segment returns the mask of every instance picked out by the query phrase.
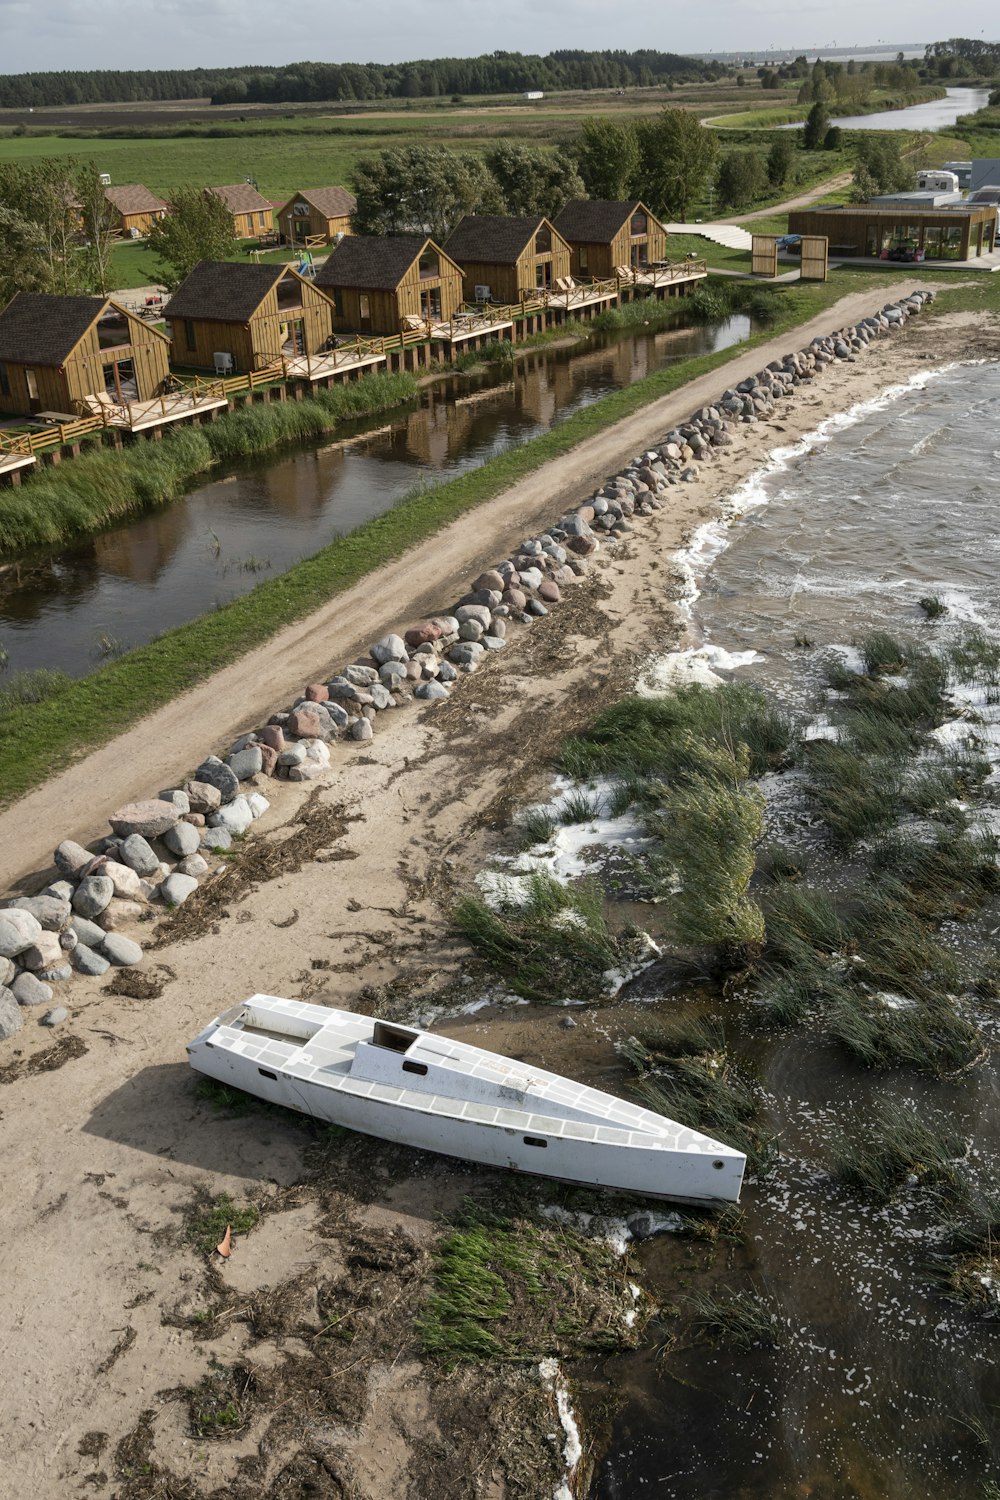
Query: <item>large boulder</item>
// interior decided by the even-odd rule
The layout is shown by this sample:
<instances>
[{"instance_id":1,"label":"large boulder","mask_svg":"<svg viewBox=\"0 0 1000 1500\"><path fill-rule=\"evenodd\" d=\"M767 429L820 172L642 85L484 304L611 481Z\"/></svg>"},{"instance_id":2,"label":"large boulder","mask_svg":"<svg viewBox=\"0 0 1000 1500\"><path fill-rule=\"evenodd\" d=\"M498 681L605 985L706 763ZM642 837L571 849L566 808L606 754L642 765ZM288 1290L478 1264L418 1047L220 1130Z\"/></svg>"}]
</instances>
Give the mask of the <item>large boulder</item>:
<instances>
[{"instance_id":1,"label":"large boulder","mask_svg":"<svg viewBox=\"0 0 1000 1500\"><path fill-rule=\"evenodd\" d=\"M32 973L26 971L19 974L11 984L10 990L19 1005L27 1007L50 1004L53 998L53 991L51 986L40 980Z\"/></svg>"},{"instance_id":2,"label":"large boulder","mask_svg":"<svg viewBox=\"0 0 1000 1500\"><path fill-rule=\"evenodd\" d=\"M15 908L9 908L0 912L0 958L13 958L38 940L43 930L39 921L30 912Z\"/></svg>"},{"instance_id":3,"label":"large boulder","mask_svg":"<svg viewBox=\"0 0 1000 1500\"><path fill-rule=\"evenodd\" d=\"M22 951L18 958L19 964L26 969L36 971L52 966L60 966L64 961L65 955L57 933L43 929L34 943Z\"/></svg>"},{"instance_id":4,"label":"large boulder","mask_svg":"<svg viewBox=\"0 0 1000 1500\"><path fill-rule=\"evenodd\" d=\"M24 1023L23 1015L15 997L7 986L0 986L0 1040L7 1040L18 1032L22 1027Z\"/></svg>"},{"instance_id":5,"label":"large boulder","mask_svg":"<svg viewBox=\"0 0 1000 1500\"><path fill-rule=\"evenodd\" d=\"M232 801L239 793L239 780L234 771L217 757L212 756L206 759L196 770L194 780L208 784L218 789L223 804ZM211 808L196 806L192 797L191 802L192 810L206 812ZM190 795L189 784L185 784L185 790Z\"/></svg>"},{"instance_id":6,"label":"large boulder","mask_svg":"<svg viewBox=\"0 0 1000 1500\"><path fill-rule=\"evenodd\" d=\"M145 838L139 834L132 834L123 840L119 849L119 860L138 874L141 878L157 873L159 868L159 859Z\"/></svg>"},{"instance_id":7,"label":"large boulder","mask_svg":"<svg viewBox=\"0 0 1000 1500\"><path fill-rule=\"evenodd\" d=\"M139 874L127 865L110 859L105 861L99 873L111 879L113 884L115 896L134 901L143 899L142 883Z\"/></svg>"},{"instance_id":8,"label":"large boulder","mask_svg":"<svg viewBox=\"0 0 1000 1500\"><path fill-rule=\"evenodd\" d=\"M98 977L104 974L110 966L109 961L102 955L82 942L77 945L70 956L71 965L77 972L90 977ZM105 936L102 932L102 941Z\"/></svg>"},{"instance_id":9,"label":"large boulder","mask_svg":"<svg viewBox=\"0 0 1000 1500\"><path fill-rule=\"evenodd\" d=\"M391 660L405 661L409 658L407 648L403 639L398 634L388 634L378 641L370 648L370 653L374 661L380 665Z\"/></svg>"},{"instance_id":10,"label":"large boulder","mask_svg":"<svg viewBox=\"0 0 1000 1500\"><path fill-rule=\"evenodd\" d=\"M159 887L162 900L167 904L175 907L184 903L198 887L198 881L194 877L180 874L175 872L166 878Z\"/></svg>"},{"instance_id":11,"label":"large boulder","mask_svg":"<svg viewBox=\"0 0 1000 1500\"><path fill-rule=\"evenodd\" d=\"M79 943L94 948L98 948L102 946L105 935L103 929L94 922L80 915L74 915L71 930L75 935Z\"/></svg>"},{"instance_id":12,"label":"large boulder","mask_svg":"<svg viewBox=\"0 0 1000 1500\"><path fill-rule=\"evenodd\" d=\"M69 899L48 895L42 895L33 897L21 897L11 902L9 910L14 908L29 912L39 923L42 928L51 932L58 932L69 923L71 911Z\"/></svg>"},{"instance_id":13,"label":"large boulder","mask_svg":"<svg viewBox=\"0 0 1000 1500\"><path fill-rule=\"evenodd\" d=\"M204 814L217 810L222 804L222 794L219 788L213 783L203 780L192 779L185 782L184 789L188 797L191 810L197 813Z\"/></svg>"},{"instance_id":14,"label":"large boulder","mask_svg":"<svg viewBox=\"0 0 1000 1500\"><path fill-rule=\"evenodd\" d=\"M109 819L112 829L117 836L124 839L137 833L146 839L158 837L177 823L180 813L174 805L157 798L128 804L116 810Z\"/></svg>"},{"instance_id":15,"label":"large boulder","mask_svg":"<svg viewBox=\"0 0 1000 1500\"><path fill-rule=\"evenodd\" d=\"M193 854L200 848L201 842L200 830L189 823L182 821L163 835L164 846L173 854L180 858Z\"/></svg>"},{"instance_id":16,"label":"large boulder","mask_svg":"<svg viewBox=\"0 0 1000 1500\"><path fill-rule=\"evenodd\" d=\"M225 828L232 834L244 833L250 826L253 820L253 814L244 796L240 795L214 813L209 815L209 823L214 828Z\"/></svg>"},{"instance_id":17,"label":"large boulder","mask_svg":"<svg viewBox=\"0 0 1000 1500\"><path fill-rule=\"evenodd\" d=\"M261 772L262 768L262 756L261 747L256 744L251 744L227 757L226 763L240 781L244 781Z\"/></svg>"},{"instance_id":18,"label":"large boulder","mask_svg":"<svg viewBox=\"0 0 1000 1500\"><path fill-rule=\"evenodd\" d=\"M93 920L107 907L114 895L114 884L111 878L102 874L84 877L74 894L72 903L74 911L85 918Z\"/></svg>"},{"instance_id":19,"label":"large boulder","mask_svg":"<svg viewBox=\"0 0 1000 1500\"><path fill-rule=\"evenodd\" d=\"M84 868L91 863L93 856L90 852L77 843L71 840L63 840L54 851L54 863L61 874L69 879L76 880Z\"/></svg>"},{"instance_id":20,"label":"large boulder","mask_svg":"<svg viewBox=\"0 0 1000 1500\"><path fill-rule=\"evenodd\" d=\"M143 951L138 943L116 932L112 932L106 936L104 944L104 952L109 961L115 966L132 966L141 962L143 955Z\"/></svg>"}]
</instances>

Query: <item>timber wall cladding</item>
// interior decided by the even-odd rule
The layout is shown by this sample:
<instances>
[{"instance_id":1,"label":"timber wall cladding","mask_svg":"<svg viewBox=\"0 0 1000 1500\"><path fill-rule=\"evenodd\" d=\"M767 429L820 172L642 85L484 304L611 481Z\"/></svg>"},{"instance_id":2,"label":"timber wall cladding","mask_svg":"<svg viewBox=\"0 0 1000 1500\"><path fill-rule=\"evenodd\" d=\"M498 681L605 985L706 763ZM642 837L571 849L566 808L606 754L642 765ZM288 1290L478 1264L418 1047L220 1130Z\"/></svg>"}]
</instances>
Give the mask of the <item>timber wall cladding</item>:
<instances>
[{"instance_id":1,"label":"timber wall cladding","mask_svg":"<svg viewBox=\"0 0 1000 1500\"><path fill-rule=\"evenodd\" d=\"M777 275L777 238L773 236L752 235L752 265L751 270L753 275L772 277Z\"/></svg>"},{"instance_id":2,"label":"timber wall cladding","mask_svg":"<svg viewBox=\"0 0 1000 1500\"><path fill-rule=\"evenodd\" d=\"M814 281L826 281L828 274L828 259L829 241L827 237L814 235L801 237L801 254L800 279Z\"/></svg>"}]
</instances>

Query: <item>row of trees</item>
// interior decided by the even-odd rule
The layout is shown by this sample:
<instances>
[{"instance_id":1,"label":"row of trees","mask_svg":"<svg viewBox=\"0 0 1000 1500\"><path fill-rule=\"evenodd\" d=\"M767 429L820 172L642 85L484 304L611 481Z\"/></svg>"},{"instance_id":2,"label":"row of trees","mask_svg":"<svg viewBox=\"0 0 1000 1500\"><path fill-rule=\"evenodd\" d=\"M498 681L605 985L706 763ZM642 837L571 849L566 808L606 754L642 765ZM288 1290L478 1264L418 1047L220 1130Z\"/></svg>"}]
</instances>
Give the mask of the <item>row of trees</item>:
<instances>
[{"instance_id":1,"label":"row of trees","mask_svg":"<svg viewBox=\"0 0 1000 1500\"><path fill-rule=\"evenodd\" d=\"M718 134L703 126L691 112L666 107L654 117L634 122L598 118L585 121L577 150L580 174L590 197L617 200L640 197L655 214L684 220L692 204L701 195L714 170L719 154Z\"/></svg>"},{"instance_id":2,"label":"row of trees","mask_svg":"<svg viewBox=\"0 0 1000 1500\"><path fill-rule=\"evenodd\" d=\"M210 97L213 104L340 101L520 92L531 89L552 90L647 86L668 81L713 79L726 75L726 67L671 53L646 49L633 52L562 50L539 56L500 51L474 58L431 59L397 64L300 62L276 68L255 66L187 70L38 72L0 77L0 108L22 108L89 103L136 102Z\"/></svg>"},{"instance_id":3,"label":"row of trees","mask_svg":"<svg viewBox=\"0 0 1000 1500\"><path fill-rule=\"evenodd\" d=\"M18 290L70 294L106 291L109 285L115 217L106 200L97 167L92 163L52 161L31 165L0 164L0 307Z\"/></svg>"}]
</instances>

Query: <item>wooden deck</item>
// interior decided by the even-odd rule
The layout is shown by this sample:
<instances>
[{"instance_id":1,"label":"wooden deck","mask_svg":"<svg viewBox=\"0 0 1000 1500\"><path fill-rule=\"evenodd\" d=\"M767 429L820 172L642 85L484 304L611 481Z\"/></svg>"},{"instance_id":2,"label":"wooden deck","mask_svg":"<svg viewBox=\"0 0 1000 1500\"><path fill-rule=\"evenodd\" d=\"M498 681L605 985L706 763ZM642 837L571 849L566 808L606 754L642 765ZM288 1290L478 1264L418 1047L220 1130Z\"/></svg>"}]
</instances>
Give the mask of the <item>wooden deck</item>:
<instances>
[{"instance_id":1,"label":"wooden deck","mask_svg":"<svg viewBox=\"0 0 1000 1500\"><path fill-rule=\"evenodd\" d=\"M227 406L228 400L225 391L200 390L195 387L183 386L178 390L141 402L116 403L101 401L97 398L88 398L86 404L95 424L135 432L146 431Z\"/></svg>"},{"instance_id":2,"label":"wooden deck","mask_svg":"<svg viewBox=\"0 0 1000 1500\"><path fill-rule=\"evenodd\" d=\"M15 472L19 473L24 470L37 465L37 458L32 454L25 454L11 453L0 450L0 477L7 478Z\"/></svg>"}]
</instances>

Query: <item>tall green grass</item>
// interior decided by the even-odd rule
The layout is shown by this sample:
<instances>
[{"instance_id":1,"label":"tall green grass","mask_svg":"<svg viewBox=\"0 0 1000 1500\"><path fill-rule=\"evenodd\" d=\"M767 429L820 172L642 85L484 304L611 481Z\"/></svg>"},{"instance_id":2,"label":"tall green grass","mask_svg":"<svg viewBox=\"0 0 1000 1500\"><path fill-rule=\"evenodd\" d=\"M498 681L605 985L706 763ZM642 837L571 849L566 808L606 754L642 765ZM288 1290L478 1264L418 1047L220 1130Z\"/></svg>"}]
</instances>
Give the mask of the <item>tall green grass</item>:
<instances>
[{"instance_id":1,"label":"tall green grass","mask_svg":"<svg viewBox=\"0 0 1000 1500\"><path fill-rule=\"evenodd\" d=\"M233 464L259 457L285 444L318 439L345 420L386 410L414 397L418 383L410 373L376 375L351 384L317 392L309 400L257 403L232 411L207 426L168 429L161 442L137 441L124 450L99 449L53 468L44 468L26 478L19 488L0 491L0 555L9 555L86 536L176 499L192 481L220 464Z\"/></svg>"}]
</instances>

